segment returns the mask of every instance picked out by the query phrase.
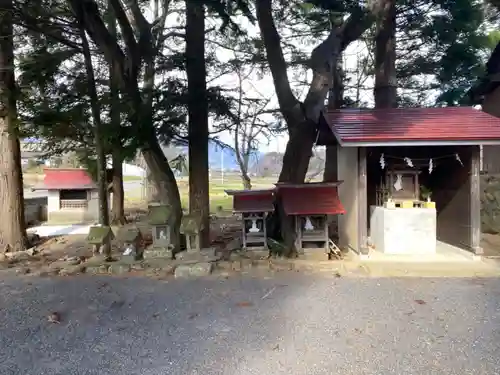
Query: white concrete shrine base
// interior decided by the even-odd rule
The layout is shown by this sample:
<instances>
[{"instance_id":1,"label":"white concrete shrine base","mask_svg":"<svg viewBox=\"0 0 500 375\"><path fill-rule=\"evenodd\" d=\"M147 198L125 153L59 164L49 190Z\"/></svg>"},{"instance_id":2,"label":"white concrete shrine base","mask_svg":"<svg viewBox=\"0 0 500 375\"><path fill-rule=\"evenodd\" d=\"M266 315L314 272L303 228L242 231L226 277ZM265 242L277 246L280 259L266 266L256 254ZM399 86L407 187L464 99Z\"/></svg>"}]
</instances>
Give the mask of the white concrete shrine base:
<instances>
[{"instance_id":1,"label":"white concrete shrine base","mask_svg":"<svg viewBox=\"0 0 500 375\"><path fill-rule=\"evenodd\" d=\"M410 254L387 254L371 249L368 254L354 254L360 261L375 262L392 262L396 263L401 262L427 263L438 262L452 263L459 262L472 262L481 261L482 257L473 253L440 241L437 241L435 253L423 254L418 254L414 255Z\"/></svg>"}]
</instances>

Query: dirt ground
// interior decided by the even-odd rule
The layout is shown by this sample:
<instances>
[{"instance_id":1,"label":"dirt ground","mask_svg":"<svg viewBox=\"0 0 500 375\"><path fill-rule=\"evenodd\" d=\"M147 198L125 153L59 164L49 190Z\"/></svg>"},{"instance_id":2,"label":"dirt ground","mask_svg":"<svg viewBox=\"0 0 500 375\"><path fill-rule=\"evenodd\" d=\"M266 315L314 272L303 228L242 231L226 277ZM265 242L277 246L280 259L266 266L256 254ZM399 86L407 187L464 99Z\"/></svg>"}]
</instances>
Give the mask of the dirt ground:
<instances>
[{"instance_id":1,"label":"dirt ground","mask_svg":"<svg viewBox=\"0 0 500 375\"><path fill-rule=\"evenodd\" d=\"M46 268L52 263L59 261L66 261L72 259L83 261L92 257L92 246L87 243L86 235L68 235L49 238L41 238L39 242L33 247L35 253L31 256L7 259L5 255L0 254L0 268L15 268L18 273L35 273L40 270ZM239 237L240 224L238 218L232 215L227 215L219 217L213 215L211 218L211 245L219 250L224 249L225 245L235 238ZM147 211L139 206L127 208L126 216L127 220L125 227L137 227L143 235L143 246L148 246L152 243L151 228L147 221ZM112 240L112 252L117 255L122 254L121 245L118 241Z\"/></svg>"}]
</instances>

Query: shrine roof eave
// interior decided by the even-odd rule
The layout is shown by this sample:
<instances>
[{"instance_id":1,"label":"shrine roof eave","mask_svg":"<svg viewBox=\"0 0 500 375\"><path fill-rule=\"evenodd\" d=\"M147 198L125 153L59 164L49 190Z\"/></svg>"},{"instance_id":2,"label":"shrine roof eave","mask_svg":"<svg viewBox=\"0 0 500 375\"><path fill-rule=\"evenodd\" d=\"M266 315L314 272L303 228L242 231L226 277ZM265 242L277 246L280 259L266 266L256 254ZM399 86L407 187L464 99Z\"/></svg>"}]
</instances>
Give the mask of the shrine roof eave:
<instances>
[{"instance_id":1,"label":"shrine roof eave","mask_svg":"<svg viewBox=\"0 0 500 375\"><path fill-rule=\"evenodd\" d=\"M304 188L310 188L333 187L337 187L343 183L343 179L338 181L330 182L311 182L299 184L285 182L277 183L275 184L278 189L281 188L295 188L299 189Z\"/></svg>"},{"instance_id":2,"label":"shrine roof eave","mask_svg":"<svg viewBox=\"0 0 500 375\"><path fill-rule=\"evenodd\" d=\"M91 185L90 184L82 185L63 185L65 184L57 185L51 185L39 184L35 186L30 189L34 191L39 190L94 190L98 188L95 184Z\"/></svg>"},{"instance_id":3,"label":"shrine roof eave","mask_svg":"<svg viewBox=\"0 0 500 375\"><path fill-rule=\"evenodd\" d=\"M271 188L267 189L255 189L247 190L249 189L238 190L234 190L230 189L224 190L225 193L230 196L243 195L257 195L268 194L272 194L275 192L275 188Z\"/></svg>"}]
</instances>

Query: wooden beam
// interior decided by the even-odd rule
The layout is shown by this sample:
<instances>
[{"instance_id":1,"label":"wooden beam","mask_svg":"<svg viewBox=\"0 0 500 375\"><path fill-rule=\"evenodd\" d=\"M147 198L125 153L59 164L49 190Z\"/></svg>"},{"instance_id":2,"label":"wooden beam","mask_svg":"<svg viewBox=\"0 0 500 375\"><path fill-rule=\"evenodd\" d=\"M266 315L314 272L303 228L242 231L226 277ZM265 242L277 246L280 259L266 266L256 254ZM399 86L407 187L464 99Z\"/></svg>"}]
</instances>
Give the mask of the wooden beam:
<instances>
[{"instance_id":1,"label":"wooden beam","mask_svg":"<svg viewBox=\"0 0 500 375\"><path fill-rule=\"evenodd\" d=\"M474 253L479 255L483 254L483 250L481 247L481 206L480 193L481 195L480 186L480 146L473 146L472 148L470 182L470 228L471 232L470 235L471 247Z\"/></svg>"},{"instance_id":2,"label":"wooden beam","mask_svg":"<svg viewBox=\"0 0 500 375\"><path fill-rule=\"evenodd\" d=\"M359 252L362 254L368 254L368 230L367 225L368 221L367 214L367 171L366 148L360 147L358 150L358 217L358 242Z\"/></svg>"}]
</instances>

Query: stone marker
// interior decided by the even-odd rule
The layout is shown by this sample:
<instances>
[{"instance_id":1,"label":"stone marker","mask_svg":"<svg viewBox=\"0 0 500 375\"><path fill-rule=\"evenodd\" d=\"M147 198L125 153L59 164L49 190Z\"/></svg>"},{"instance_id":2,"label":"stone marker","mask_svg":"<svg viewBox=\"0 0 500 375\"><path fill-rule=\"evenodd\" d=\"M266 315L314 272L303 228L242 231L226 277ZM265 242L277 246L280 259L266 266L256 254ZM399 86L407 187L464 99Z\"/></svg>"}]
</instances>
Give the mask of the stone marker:
<instances>
[{"instance_id":1,"label":"stone marker","mask_svg":"<svg viewBox=\"0 0 500 375\"><path fill-rule=\"evenodd\" d=\"M86 239L89 244L93 245L93 254L95 255L99 253L101 248L104 244L108 243L114 238L114 234L109 226L91 226L89 232L89 233Z\"/></svg>"},{"instance_id":2,"label":"stone marker","mask_svg":"<svg viewBox=\"0 0 500 375\"><path fill-rule=\"evenodd\" d=\"M143 255L143 250L141 247L142 239L142 235L140 231L137 227L127 228L122 226L118 231L116 237L119 242L123 245L123 250L122 248L123 255L132 257L136 260L142 259Z\"/></svg>"},{"instance_id":3,"label":"stone marker","mask_svg":"<svg viewBox=\"0 0 500 375\"><path fill-rule=\"evenodd\" d=\"M182 217L180 229L180 233L186 235L186 243L187 251L190 252L200 251L201 245L200 232L204 229L203 224L201 218L197 215L189 214Z\"/></svg>"}]
</instances>

